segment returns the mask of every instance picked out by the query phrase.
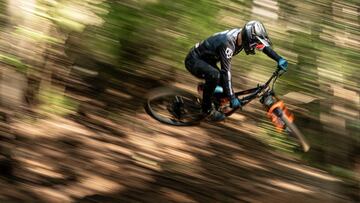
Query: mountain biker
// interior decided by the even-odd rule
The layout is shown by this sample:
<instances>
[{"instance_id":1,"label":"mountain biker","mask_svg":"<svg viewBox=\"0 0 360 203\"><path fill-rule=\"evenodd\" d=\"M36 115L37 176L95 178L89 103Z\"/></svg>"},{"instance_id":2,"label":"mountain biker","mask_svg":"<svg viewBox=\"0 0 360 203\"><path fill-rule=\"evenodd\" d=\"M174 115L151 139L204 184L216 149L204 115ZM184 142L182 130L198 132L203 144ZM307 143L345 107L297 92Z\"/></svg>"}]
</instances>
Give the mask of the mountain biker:
<instances>
[{"instance_id":1,"label":"mountain biker","mask_svg":"<svg viewBox=\"0 0 360 203\"><path fill-rule=\"evenodd\" d=\"M220 84L223 88L224 93L228 96L231 108L237 108L241 107L241 101L236 97L232 88L231 73L231 62L232 56L236 55L244 50L247 55L251 54L255 54L255 49L264 51L263 52L278 63L278 68L282 71L287 71L287 60L277 54L271 47L272 44L269 38L266 30L263 24L258 21L250 21L245 24L243 28L238 28L217 33L197 44L190 50L185 60L185 67L191 74L201 79L205 79L205 83L203 92L202 113L208 118L213 121L220 121L225 119L225 114L213 108L211 99L217 85ZM219 61L221 65L221 70L216 66Z\"/></svg>"}]
</instances>

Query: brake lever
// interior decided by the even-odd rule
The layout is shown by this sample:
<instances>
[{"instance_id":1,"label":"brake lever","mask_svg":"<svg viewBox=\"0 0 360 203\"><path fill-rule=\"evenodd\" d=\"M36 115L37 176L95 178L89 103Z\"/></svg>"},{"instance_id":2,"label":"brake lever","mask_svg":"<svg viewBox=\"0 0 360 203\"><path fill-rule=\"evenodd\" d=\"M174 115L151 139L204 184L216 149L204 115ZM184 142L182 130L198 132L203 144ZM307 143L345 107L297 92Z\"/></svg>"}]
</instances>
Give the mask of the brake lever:
<instances>
[{"instance_id":1,"label":"brake lever","mask_svg":"<svg viewBox=\"0 0 360 203\"><path fill-rule=\"evenodd\" d=\"M278 69L274 72L274 76L279 76L280 69Z\"/></svg>"},{"instance_id":2,"label":"brake lever","mask_svg":"<svg viewBox=\"0 0 360 203\"><path fill-rule=\"evenodd\" d=\"M277 77L281 77L281 76L288 71L284 70L277 69L275 72L277 76Z\"/></svg>"}]
</instances>

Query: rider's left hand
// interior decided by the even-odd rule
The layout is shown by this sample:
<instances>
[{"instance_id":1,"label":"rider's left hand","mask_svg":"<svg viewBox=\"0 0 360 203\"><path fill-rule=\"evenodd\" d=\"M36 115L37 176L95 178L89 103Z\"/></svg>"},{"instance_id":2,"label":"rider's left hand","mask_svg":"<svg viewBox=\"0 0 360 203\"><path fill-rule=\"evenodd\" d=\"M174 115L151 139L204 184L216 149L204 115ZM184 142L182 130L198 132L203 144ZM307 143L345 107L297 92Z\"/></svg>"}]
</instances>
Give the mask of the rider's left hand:
<instances>
[{"instance_id":1,"label":"rider's left hand","mask_svg":"<svg viewBox=\"0 0 360 203\"><path fill-rule=\"evenodd\" d=\"M232 96L230 102L230 107L233 108L237 108L241 107L241 102L236 96Z\"/></svg>"},{"instance_id":2,"label":"rider's left hand","mask_svg":"<svg viewBox=\"0 0 360 203\"><path fill-rule=\"evenodd\" d=\"M280 58L280 60L278 62L278 69L282 72L286 72L288 68L288 63L286 59L282 58Z\"/></svg>"}]
</instances>

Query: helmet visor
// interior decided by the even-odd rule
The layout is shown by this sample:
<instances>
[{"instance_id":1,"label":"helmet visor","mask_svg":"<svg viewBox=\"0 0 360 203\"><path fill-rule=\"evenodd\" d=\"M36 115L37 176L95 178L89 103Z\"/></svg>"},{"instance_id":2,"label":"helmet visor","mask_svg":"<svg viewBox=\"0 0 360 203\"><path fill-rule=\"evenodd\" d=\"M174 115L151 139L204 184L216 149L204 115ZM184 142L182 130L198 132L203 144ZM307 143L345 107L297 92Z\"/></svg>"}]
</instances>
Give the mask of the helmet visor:
<instances>
[{"instance_id":1,"label":"helmet visor","mask_svg":"<svg viewBox=\"0 0 360 203\"><path fill-rule=\"evenodd\" d=\"M267 39L263 39L258 36L256 36L256 39L260 42L267 47L270 47L271 46L271 42Z\"/></svg>"}]
</instances>

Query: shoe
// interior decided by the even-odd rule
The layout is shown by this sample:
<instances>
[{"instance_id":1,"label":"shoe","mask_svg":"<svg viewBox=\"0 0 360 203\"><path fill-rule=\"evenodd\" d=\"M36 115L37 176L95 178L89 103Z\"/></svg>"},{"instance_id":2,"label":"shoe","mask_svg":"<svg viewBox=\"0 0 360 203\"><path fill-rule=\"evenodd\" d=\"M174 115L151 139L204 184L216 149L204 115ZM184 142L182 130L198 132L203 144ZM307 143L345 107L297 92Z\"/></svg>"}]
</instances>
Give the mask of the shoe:
<instances>
[{"instance_id":1,"label":"shoe","mask_svg":"<svg viewBox=\"0 0 360 203\"><path fill-rule=\"evenodd\" d=\"M211 110L210 110L205 113L207 121L208 120L214 122L219 122L225 120L226 117L225 114L214 109L213 109Z\"/></svg>"}]
</instances>

